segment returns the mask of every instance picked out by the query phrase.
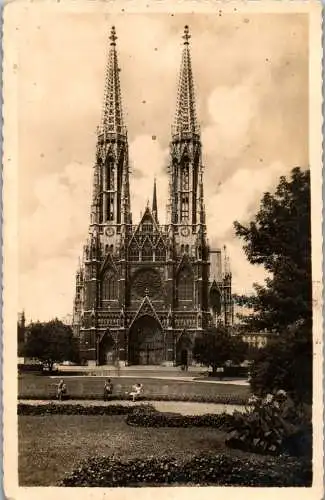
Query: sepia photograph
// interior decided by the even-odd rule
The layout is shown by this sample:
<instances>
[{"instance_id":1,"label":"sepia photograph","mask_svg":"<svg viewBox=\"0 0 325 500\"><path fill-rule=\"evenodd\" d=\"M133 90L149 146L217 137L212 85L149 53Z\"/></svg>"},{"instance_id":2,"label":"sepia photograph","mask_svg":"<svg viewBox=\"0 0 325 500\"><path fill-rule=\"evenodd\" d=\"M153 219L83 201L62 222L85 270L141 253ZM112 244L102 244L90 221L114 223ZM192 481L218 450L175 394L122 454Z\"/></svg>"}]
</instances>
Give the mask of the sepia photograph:
<instances>
[{"instance_id":1,"label":"sepia photograph","mask_svg":"<svg viewBox=\"0 0 325 500\"><path fill-rule=\"evenodd\" d=\"M123 499L129 488L147 488L154 495L233 494L240 498L289 492L295 498L321 498L323 478L322 264L321 1L261 2L185 4L125 2L13 2L6 5L4 15L4 204L3 215L4 227L4 442L6 494L14 498L55 498L66 494L92 498L100 487L99 498L114 495Z\"/></svg>"}]
</instances>

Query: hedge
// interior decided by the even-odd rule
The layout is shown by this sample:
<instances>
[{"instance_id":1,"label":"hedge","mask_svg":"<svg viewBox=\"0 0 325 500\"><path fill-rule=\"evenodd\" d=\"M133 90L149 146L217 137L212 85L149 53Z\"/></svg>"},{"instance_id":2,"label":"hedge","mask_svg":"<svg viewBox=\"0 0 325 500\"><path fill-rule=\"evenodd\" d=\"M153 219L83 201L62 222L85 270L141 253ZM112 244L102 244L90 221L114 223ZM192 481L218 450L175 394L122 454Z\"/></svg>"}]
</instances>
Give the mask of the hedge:
<instances>
[{"instance_id":1,"label":"hedge","mask_svg":"<svg viewBox=\"0 0 325 500\"><path fill-rule=\"evenodd\" d=\"M43 373L43 366L40 364L25 364L19 363L18 366L18 373L32 372L39 373Z\"/></svg>"},{"instance_id":2,"label":"hedge","mask_svg":"<svg viewBox=\"0 0 325 500\"><path fill-rule=\"evenodd\" d=\"M129 425L144 427L206 427L225 428L231 424L233 416L225 413L219 414L207 414L195 416L182 415L175 413L164 413L156 411L143 411L143 408L137 408L131 413L127 415L126 422Z\"/></svg>"},{"instance_id":3,"label":"hedge","mask_svg":"<svg viewBox=\"0 0 325 500\"><path fill-rule=\"evenodd\" d=\"M171 457L153 457L133 459L121 461L112 457L101 457L89 459L74 471L61 480L58 486L77 487L113 487L166 486L171 485L206 486L210 485L229 486L253 486L257 487L268 486L312 486L312 468L311 461L303 461L287 457L274 458L270 457L263 460L248 456L234 457L223 454L215 455L207 454L205 455L198 455L184 461Z\"/></svg>"},{"instance_id":4,"label":"hedge","mask_svg":"<svg viewBox=\"0 0 325 500\"><path fill-rule=\"evenodd\" d=\"M114 404L105 406L93 405L89 406L77 405L70 405L68 404L62 405L55 403L35 405L20 403L17 408L17 414L24 416L59 415L127 415L126 423L129 425L145 427L213 427L217 428L226 427L232 422L232 415L226 414L208 414L196 416L186 416L176 413L164 413L157 411L151 404L146 404L134 406L130 406Z\"/></svg>"},{"instance_id":5,"label":"hedge","mask_svg":"<svg viewBox=\"0 0 325 500\"><path fill-rule=\"evenodd\" d=\"M56 403L42 404L38 405L19 403L17 407L17 414L25 416L54 415L127 415L140 408L152 411L156 410L150 405L133 406L121 405L113 405L101 406L97 405L87 406L75 404L70 405L68 404L61 405Z\"/></svg>"},{"instance_id":6,"label":"hedge","mask_svg":"<svg viewBox=\"0 0 325 500\"><path fill-rule=\"evenodd\" d=\"M240 366L231 366L227 367L228 366L224 367L224 371L220 373L215 373L209 372L208 376L210 377L219 378L219 374L222 378L230 378L234 377L243 378L247 378L249 374L249 372L248 367Z\"/></svg>"}]
</instances>

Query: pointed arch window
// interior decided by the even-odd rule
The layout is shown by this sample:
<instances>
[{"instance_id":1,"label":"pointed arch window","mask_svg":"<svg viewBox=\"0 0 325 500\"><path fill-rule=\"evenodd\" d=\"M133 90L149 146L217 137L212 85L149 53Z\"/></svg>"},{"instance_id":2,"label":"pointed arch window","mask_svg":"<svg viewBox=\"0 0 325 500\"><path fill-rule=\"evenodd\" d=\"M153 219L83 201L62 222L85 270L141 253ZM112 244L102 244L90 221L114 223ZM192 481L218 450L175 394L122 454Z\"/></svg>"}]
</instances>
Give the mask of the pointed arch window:
<instances>
[{"instance_id":1,"label":"pointed arch window","mask_svg":"<svg viewBox=\"0 0 325 500\"><path fill-rule=\"evenodd\" d=\"M188 194L184 194L183 192L181 199L181 220L183 221L188 219L189 215L189 198Z\"/></svg>"},{"instance_id":2,"label":"pointed arch window","mask_svg":"<svg viewBox=\"0 0 325 500\"><path fill-rule=\"evenodd\" d=\"M177 193L174 197L175 201L175 205L176 209L174 213L174 220L176 224L178 221L178 197Z\"/></svg>"},{"instance_id":3,"label":"pointed arch window","mask_svg":"<svg viewBox=\"0 0 325 500\"><path fill-rule=\"evenodd\" d=\"M114 194L110 193L107 196L107 220L109 221L113 221L114 219Z\"/></svg>"},{"instance_id":4,"label":"pointed arch window","mask_svg":"<svg viewBox=\"0 0 325 500\"><path fill-rule=\"evenodd\" d=\"M178 300L183 301L189 301L193 299L193 290L194 286L193 275L190 269L184 268L179 272L177 281L178 299Z\"/></svg>"},{"instance_id":5,"label":"pointed arch window","mask_svg":"<svg viewBox=\"0 0 325 500\"><path fill-rule=\"evenodd\" d=\"M187 158L185 158L181 167L181 190L184 191L188 191L189 189L189 159Z\"/></svg>"},{"instance_id":6,"label":"pointed arch window","mask_svg":"<svg viewBox=\"0 0 325 500\"><path fill-rule=\"evenodd\" d=\"M114 162L112 158L108 158L107 162L106 163L106 172L105 181L106 179L105 186L105 190L110 191L110 190L114 190Z\"/></svg>"},{"instance_id":7,"label":"pointed arch window","mask_svg":"<svg viewBox=\"0 0 325 500\"><path fill-rule=\"evenodd\" d=\"M132 242L129 248L128 256L129 254L129 261L139 261L139 249L135 242Z\"/></svg>"},{"instance_id":8,"label":"pointed arch window","mask_svg":"<svg viewBox=\"0 0 325 500\"><path fill-rule=\"evenodd\" d=\"M166 257L166 253L165 248L162 242L160 241L156 247L155 250L155 261L164 261Z\"/></svg>"},{"instance_id":9,"label":"pointed arch window","mask_svg":"<svg viewBox=\"0 0 325 500\"><path fill-rule=\"evenodd\" d=\"M102 300L106 301L107 300L116 300L117 298L117 279L116 275L113 270L110 269L105 273L104 278L102 284Z\"/></svg>"},{"instance_id":10,"label":"pointed arch window","mask_svg":"<svg viewBox=\"0 0 325 500\"><path fill-rule=\"evenodd\" d=\"M148 241L147 241L143 244L142 249L142 261L152 261L153 259L153 251L152 247Z\"/></svg>"}]
</instances>

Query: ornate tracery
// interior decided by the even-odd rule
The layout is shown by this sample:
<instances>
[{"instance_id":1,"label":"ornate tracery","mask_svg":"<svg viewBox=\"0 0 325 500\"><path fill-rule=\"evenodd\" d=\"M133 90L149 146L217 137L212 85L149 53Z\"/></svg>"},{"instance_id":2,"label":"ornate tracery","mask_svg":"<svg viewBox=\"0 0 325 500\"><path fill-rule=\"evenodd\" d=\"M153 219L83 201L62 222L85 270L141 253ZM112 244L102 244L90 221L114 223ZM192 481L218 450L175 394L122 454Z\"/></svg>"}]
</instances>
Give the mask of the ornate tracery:
<instances>
[{"instance_id":1,"label":"ornate tracery","mask_svg":"<svg viewBox=\"0 0 325 500\"><path fill-rule=\"evenodd\" d=\"M112 300L116 300L117 298L117 277L115 272L111 269L107 270L104 276L102 283L102 299L103 301Z\"/></svg>"},{"instance_id":2,"label":"ornate tracery","mask_svg":"<svg viewBox=\"0 0 325 500\"><path fill-rule=\"evenodd\" d=\"M177 290L178 300L183 301L188 301L193 299L193 288L194 284L193 275L190 269L188 268L185 268L181 269L178 275L177 282Z\"/></svg>"}]
</instances>

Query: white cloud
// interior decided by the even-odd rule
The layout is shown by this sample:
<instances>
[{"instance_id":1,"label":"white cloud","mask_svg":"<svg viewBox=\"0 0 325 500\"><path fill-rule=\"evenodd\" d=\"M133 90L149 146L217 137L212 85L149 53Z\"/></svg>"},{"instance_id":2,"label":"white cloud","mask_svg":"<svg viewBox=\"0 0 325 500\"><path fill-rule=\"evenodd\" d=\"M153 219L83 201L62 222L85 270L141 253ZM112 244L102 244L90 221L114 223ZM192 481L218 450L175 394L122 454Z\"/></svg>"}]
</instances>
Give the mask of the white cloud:
<instances>
[{"instance_id":1,"label":"white cloud","mask_svg":"<svg viewBox=\"0 0 325 500\"><path fill-rule=\"evenodd\" d=\"M202 130L202 139L205 145L205 153L208 155L212 153L217 153L219 157L237 157L249 139L249 126L256 113L257 105L257 98L252 89L249 81L244 84L233 87L216 87L208 98L207 106L211 124Z\"/></svg>"},{"instance_id":2,"label":"white cloud","mask_svg":"<svg viewBox=\"0 0 325 500\"><path fill-rule=\"evenodd\" d=\"M37 207L33 213L22 218L20 222L20 249L22 263L26 262L30 265L35 262L40 262L44 259L54 259L70 252L72 243L85 238L89 221L89 211L91 196L91 179L92 169L85 165L74 163L66 166L62 172L42 176L35 181L34 188L37 203ZM42 281L48 277L41 276Z\"/></svg>"},{"instance_id":3,"label":"white cloud","mask_svg":"<svg viewBox=\"0 0 325 500\"><path fill-rule=\"evenodd\" d=\"M21 273L19 277L20 305L26 311L27 321L31 320L47 320L56 317L61 318L72 311L75 285L74 279L77 262L76 258L68 257L60 257L55 256L45 259L38 259L36 267L26 272Z\"/></svg>"},{"instance_id":4,"label":"white cloud","mask_svg":"<svg viewBox=\"0 0 325 500\"><path fill-rule=\"evenodd\" d=\"M226 242L228 255L231 257L231 264L232 278L233 292L239 294L250 294L253 290L252 283L263 283L267 275L267 274L263 266L252 265L248 262L242 247L241 241L233 239L233 240Z\"/></svg>"},{"instance_id":5,"label":"white cloud","mask_svg":"<svg viewBox=\"0 0 325 500\"><path fill-rule=\"evenodd\" d=\"M268 166L262 166L253 173L248 169L239 169L219 187L218 191L214 195L208 184L207 189L206 203L208 232L211 238L217 238L221 240L233 229L233 221L238 220L244 222L256 212L263 194L267 191L274 188L283 172L284 167L280 162L276 162Z\"/></svg>"}]
</instances>

